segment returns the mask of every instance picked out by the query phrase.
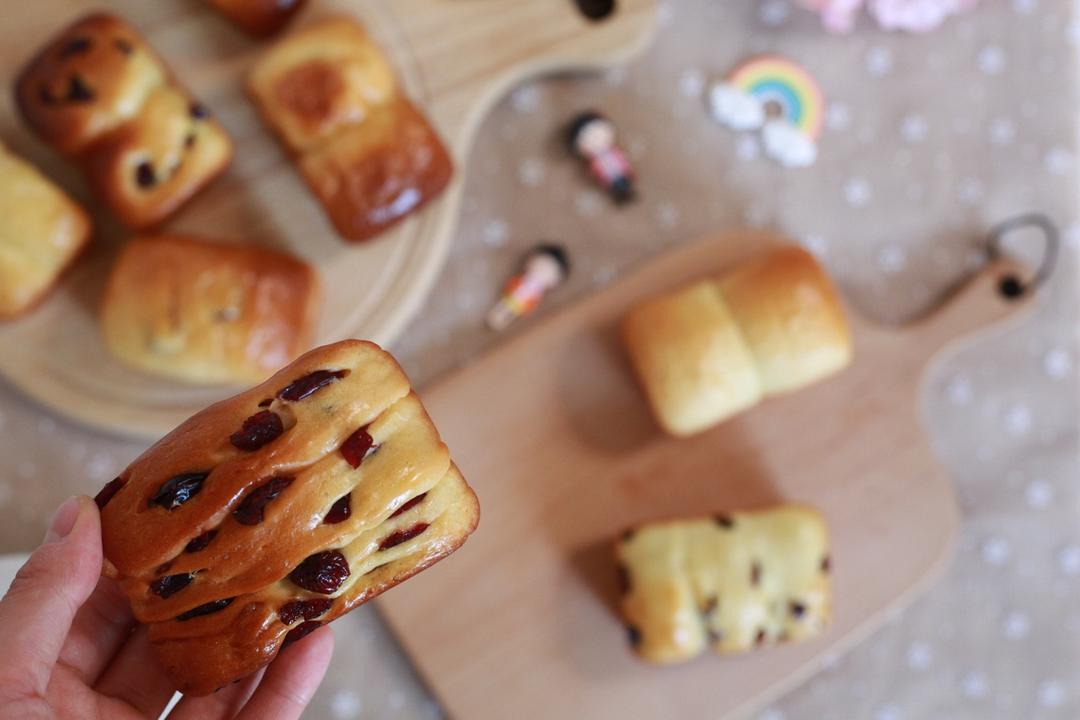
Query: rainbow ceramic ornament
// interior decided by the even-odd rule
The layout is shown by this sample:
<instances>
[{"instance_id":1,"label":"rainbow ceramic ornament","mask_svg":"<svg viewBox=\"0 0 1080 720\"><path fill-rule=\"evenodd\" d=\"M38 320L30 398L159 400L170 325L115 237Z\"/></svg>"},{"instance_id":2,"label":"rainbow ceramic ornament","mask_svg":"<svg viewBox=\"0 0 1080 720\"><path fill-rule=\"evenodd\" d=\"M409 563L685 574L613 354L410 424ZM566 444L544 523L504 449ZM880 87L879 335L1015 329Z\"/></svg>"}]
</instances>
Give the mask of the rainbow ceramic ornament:
<instances>
[{"instance_id":1,"label":"rainbow ceramic ornament","mask_svg":"<svg viewBox=\"0 0 1080 720\"><path fill-rule=\"evenodd\" d=\"M773 55L755 56L739 65L724 80L712 86L709 92L709 105L713 118L725 125L738 131L761 130L765 153L787 167L803 167L813 164L817 155L816 141L822 128L825 105L823 94L816 80L800 65L784 57Z\"/></svg>"}]
</instances>

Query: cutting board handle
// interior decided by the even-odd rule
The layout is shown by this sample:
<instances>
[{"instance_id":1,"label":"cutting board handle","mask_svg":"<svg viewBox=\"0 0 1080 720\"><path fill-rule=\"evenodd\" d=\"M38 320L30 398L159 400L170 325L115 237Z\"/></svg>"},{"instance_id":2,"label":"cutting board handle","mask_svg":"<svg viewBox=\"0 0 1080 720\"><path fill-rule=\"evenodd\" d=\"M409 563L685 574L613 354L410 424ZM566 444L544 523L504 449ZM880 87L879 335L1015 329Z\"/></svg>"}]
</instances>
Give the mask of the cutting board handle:
<instances>
[{"instance_id":1,"label":"cutting board handle","mask_svg":"<svg viewBox=\"0 0 1080 720\"><path fill-rule=\"evenodd\" d=\"M1023 292L1018 295L1009 293L1020 279L1030 277L1030 272L1020 263L1007 257L989 261L972 276L947 295L939 306L923 317L909 324L899 333L901 346L910 348L922 356L923 365L953 342L998 325L1003 321L1017 317L1023 310L1030 308L1035 291Z\"/></svg>"},{"instance_id":2,"label":"cutting board handle","mask_svg":"<svg viewBox=\"0 0 1080 720\"><path fill-rule=\"evenodd\" d=\"M458 147L465 147L488 109L507 89L528 76L559 70L609 67L629 59L650 40L656 26L656 0L618 0L612 14L601 20L588 20L571 0L394 0L392 7L400 32L415 56L422 78L428 109L437 117L441 131Z\"/></svg>"}]
</instances>

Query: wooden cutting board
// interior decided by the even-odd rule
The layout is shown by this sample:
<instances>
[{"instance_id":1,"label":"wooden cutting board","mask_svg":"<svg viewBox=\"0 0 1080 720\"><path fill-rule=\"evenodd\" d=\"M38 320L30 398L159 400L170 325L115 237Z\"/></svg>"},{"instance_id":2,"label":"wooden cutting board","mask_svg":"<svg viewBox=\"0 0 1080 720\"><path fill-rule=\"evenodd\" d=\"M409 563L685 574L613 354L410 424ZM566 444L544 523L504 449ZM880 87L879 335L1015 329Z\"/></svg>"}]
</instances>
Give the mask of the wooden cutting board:
<instances>
[{"instance_id":1,"label":"wooden cutting board","mask_svg":"<svg viewBox=\"0 0 1080 720\"><path fill-rule=\"evenodd\" d=\"M250 241L291 250L316 265L323 277L325 300L317 335L318 345L346 337L365 337L389 345L420 307L446 258L459 212L468 149L484 115L502 93L527 76L560 69L604 67L623 61L646 44L655 26L655 0L619 0L614 14L599 22L585 20L571 0L311 0L293 27L333 12L348 12L363 21L397 68L406 89L430 117L457 161L456 180L436 204L370 244L350 245L339 239L278 143L261 124L242 89L246 70L267 45L248 39L200 0L112 0L107 7L131 22L168 63L180 80L219 117L236 142L236 157L230 170L163 228L229 241ZM125 368L109 356L98 334L96 315L101 291L117 250L130 236L97 207L73 166L37 141L19 120L8 86L0 96L0 137L62 183L95 212L96 232L93 248L45 305L24 319L0 326L0 372L30 395L59 412L95 426L154 439L206 405L235 393L236 388L198 388L165 381ZM10 83L35 50L64 25L103 4L89 0L38 0L6 4L0 30L0 75Z\"/></svg>"},{"instance_id":2,"label":"wooden cutting board","mask_svg":"<svg viewBox=\"0 0 1080 720\"><path fill-rule=\"evenodd\" d=\"M989 266L931 316L904 328L881 328L852 314L856 361L839 375L801 391L770 400L712 430L690 439L667 439L654 423L617 340L617 324L628 308L655 293L720 270L778 240L759 233L737 233L680 249L515 339L422 394L455 459L479 496L483 513L478 531L455 556L388 594L380 607L422 674L452 716L468 720L554 718L718 718L754 708L814 673L831 656L851 646L926 587L946 566L958 521L953 489L935 461L920 421L920 387L929 367L953 341L999 323L1025 303L1004 301L996 290L999 277L1020 269L1005 260ZM800 501L819 507L827 517L832 535L835 622L822 639L723 659L709 654L681 666L657 668L636 661L628 649L625 630L613 610L617 592L609 542L623 528L646 520Z\"/></svg>"}]
</instances>

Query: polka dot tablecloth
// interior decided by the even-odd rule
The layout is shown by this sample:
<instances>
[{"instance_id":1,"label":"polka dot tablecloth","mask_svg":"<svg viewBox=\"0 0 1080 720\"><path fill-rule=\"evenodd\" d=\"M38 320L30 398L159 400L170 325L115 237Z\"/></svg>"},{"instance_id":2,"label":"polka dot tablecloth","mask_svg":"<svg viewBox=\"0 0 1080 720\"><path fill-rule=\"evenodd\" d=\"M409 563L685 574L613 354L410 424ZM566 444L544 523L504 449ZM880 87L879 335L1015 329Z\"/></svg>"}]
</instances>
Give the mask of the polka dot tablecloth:
<instances>
[{"instance_id":1,"label":"polka dot tablecloth","mask_svg":"<svg viewBox=\"0 0 1080 720\"><path fill-rule=\"evenodd\" d=\"M394 349L418 382L429 382L502 340L483 329L482 318L524 250L545 238L566 242L572 253L574 274L545 304L544 314L581 298L654 255L710 231L740 225L775 228L807 246L830 268L855 309L883 322L902 322L934 307L945 290L973 269L986 228L1003 218L1032 209L1047 213L1063 229L1063 252L1055 274L1023 326L967 347L929 377L925 413L936 451L957 484L964 520L954 565L943 581L864 644L758 715L759 720L1023 720L1080 718L1080 451L1078 445L1077 252L1080 246L1077 140L1080 21L1066 0L984 0L976 11L953 18L929 35L888 34L864 20L849 37L823 34L816 17L785 0L670 0L661 6L661 32L654 47L634 64L600 75L549 78L515 89L486 121L471 159L465 208L452 258L425 310ZM71 492L93 492L143 449L59 420L0 384L0 550L28 550L37 542L53 506ZM737 135L709 120L703 98L709 84L747 56L774 51L799 60L819 79L829 100L817 163L810 169L784 170L767 158L754 135ZM370 606L336 623L337 654L329 676L307 718L427 718L441 715ZM593 106L613 117L640 178L640 202L619 210L590 185L565 151L558 130L571 114Z\"/></svg>"}]
</instances>

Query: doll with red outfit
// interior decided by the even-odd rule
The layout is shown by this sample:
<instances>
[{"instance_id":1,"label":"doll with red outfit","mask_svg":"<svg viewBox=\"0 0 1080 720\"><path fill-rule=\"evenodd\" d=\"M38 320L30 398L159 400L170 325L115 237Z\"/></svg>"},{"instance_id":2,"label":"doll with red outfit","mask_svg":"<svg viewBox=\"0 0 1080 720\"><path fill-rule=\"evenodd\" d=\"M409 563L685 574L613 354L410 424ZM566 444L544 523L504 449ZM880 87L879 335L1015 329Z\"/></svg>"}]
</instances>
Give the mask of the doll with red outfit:
<instances>
[{"instance_id":1,"label":"doll with red outfit","mask_svg":"<svg viewBox=\"0 0 1080 720\"><path fill-rule=\"evenodd\" d=\"M607 191L618 205L634 200L635 194L633 170L624 152L615 143L616 134L613 123L606 117L596 112L590 111L582 113L573 119L567 131L567 142L570 152L588 163L589 172L597 183Z\"/></svg>"}]
</instances>

